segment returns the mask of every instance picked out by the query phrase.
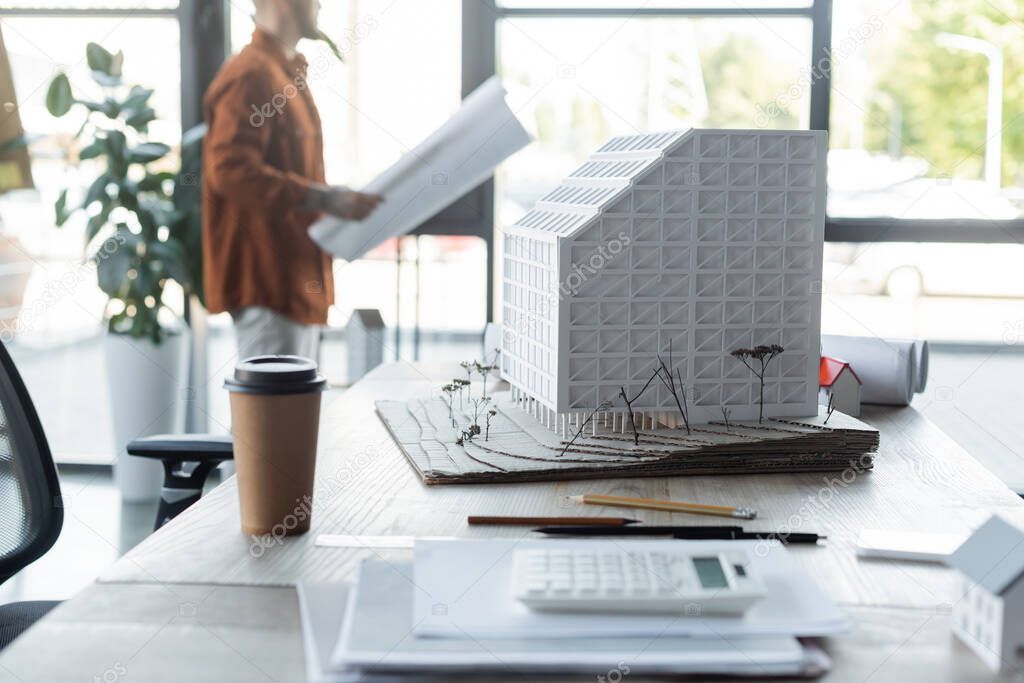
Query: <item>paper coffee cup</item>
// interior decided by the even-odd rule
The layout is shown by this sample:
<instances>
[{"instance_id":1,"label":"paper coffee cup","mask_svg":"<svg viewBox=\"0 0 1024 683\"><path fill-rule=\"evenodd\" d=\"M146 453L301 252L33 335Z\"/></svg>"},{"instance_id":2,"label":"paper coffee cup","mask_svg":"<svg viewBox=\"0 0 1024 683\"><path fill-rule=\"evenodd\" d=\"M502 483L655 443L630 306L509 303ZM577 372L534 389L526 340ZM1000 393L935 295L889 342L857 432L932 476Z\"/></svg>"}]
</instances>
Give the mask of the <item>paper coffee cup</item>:
<instances>
[{"instance_id":1,"label":"paper coffee cup","mask_svg":"<svg viewBox=\"0 0 1024 683\"><path fill-rule=\"evenodd\" d=\"M234 455L242 531L247 534L284 536L303 533L309 529L311 521L321 394L328 384L313 361L295 356L258 356L241 361L224 384L230 394Z\"/></svg>"}]
</instances>

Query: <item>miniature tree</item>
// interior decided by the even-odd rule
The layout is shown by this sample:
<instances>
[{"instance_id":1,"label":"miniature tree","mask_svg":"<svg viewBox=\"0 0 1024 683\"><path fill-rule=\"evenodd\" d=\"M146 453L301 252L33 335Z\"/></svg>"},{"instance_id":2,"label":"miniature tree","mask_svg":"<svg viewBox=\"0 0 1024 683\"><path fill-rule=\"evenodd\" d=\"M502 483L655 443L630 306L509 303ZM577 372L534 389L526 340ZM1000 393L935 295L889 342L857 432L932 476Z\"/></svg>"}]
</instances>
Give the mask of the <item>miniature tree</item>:
<instances>
[{"instance_id":1,"label":"miniature tree","mask_svg":"<svg viewBox=\"0 0 1024 683\"><path fill-rule=\"evenodd\" d=\"M481 434L482 430L479 424L480 409L490 402L490 398L484 398L480 399L470 399L473 406L472 422L465 431L464 429L457 440L456 438L456 444L461 446L472 440L474 436Z\"/></svg>"},{"instance_id":2,"label":"miniature tree","mask_svg":"<svg viewBox=\"0 0 1024 683\"><path fill-rule=\"evenodd\" d=\"M452 380L452 384L457 388L455 389L459 392L460 402L460 408L464 407L463 398L463 391L468 387L470 387L470 381L458 378Z\"/></svg>"},{"instance_id":3,"label":"miniature tree","mask_svg":"<svg viewBox=\"0 0 1024 683\"><path fill-rule=\"evenodd\" d=\"M630 399L624 387L620 386L620 390L619 394L626 406L634 436L634 445L638 447L639 441L639 433L635 423L633 408L633 404L640 399L650 386L654 379L659 376L660 368L656 368L645 384L637 394Z\"/></svg>"},{"instance_id":4,"label":"miniature tree","mask_svg":"<svg viewBox=\"0 0 1024 683\"><path fill-rule=\"evenodd\" d=\"M460 380L460 382L465 382L465 386L468 387L468 397L471 398L471 382L472 374L474 370L474 366L478 363L475 361L463 361L458 364L466 371L467 375L466 380Z\"/></svg>"},{"instance_id":5,"label":"miniature tree","mask_svg":"<svg viewBox=\"0 0 1024 683\"><path fill-rule=\"evenodd\" d=\"M688 407L685 392L685 385L682 380L681 374L678 369L674 367L672 356L672 345L670 339L667 365L659 354L658 360L659 364L657 374L662 383L671 393L681 415L687 435L691 434L688 418Z\"/></svg>"},{"instance_id":6,"label":"miniature tree","mask_svg":"<svg viewBox=\"0 0 1024 683\"><path fill-rule=\"evenodd\" d=\"M487 381L490 373L498 368L498 366L494 364L487 365L483 365L475 361L473 363L473 369L481 376L482 382L482 393L483 397L487 398Z\"/></svg>"},{"instance_id":7,"label":"miniature tree","mask_svg":"<svg viewBox=\"0 0 1024 683\"><path fill-rule=\"evenodd\" d=\"M720 406L726 431L728 432L730 427L729 418L729 410L725 405Z\"/></svg>"},{"instance_id":8,"label":"miniature tree","mask_svg":"<svg viewBox=\"0 0 1024 683\"><path fill-rule=\"evenodd\" d=\"M477 399L469 399L473 407L473 420L472 424L478 425L481 408L487 405L492 400L488 397Z\"/></svg>"},{"instance_id":9,"label":"miniature tree","mask_svg":"<svg viewBox=\"0 0 1024 683\"><path fill-rule=\"evenodd\" d=\"M747 349L742 348L731 351L731 355L741 361L759 380L759 423L763 421L764 395L765 379L767 368L773 359L784 352L784 348L776 343L768 345L760 345Z\"/></svg>"},{"instance_id":10,"label":"miniature tree","mask_svg":"<svg viewBox=\"0 0 1024 683\"><path fill-rule=\"evenodd\" d=\"M498 414L498 411L492 408L487 411L487 418L484 423L484 442L491 438L491 418Z\"/></svg>"},{"instance_id":11,"label":"miniature tree","mask_svg":"<svg viewBox=\"0 0 1024 683\"><path fill-rule=\"evenodd\" d=\"M456 423L454 416L453 406L454 402L454 393L460 389L453 383L445 384L441 389L442 393L449 408L449 418L452 422L452 426L455 427Z\"/></svg>"},{"instance_id":12,"label":"miniature tree","mask_svg":"<svg viewBox=\"0 0 1024 683\"><path fill-rule=\"evenodd\" d=\"M467 429L462 431L459 437L455 441L456 445L463 446L468 442L472 441L473 437L481 433L481 430L479 424L472 424Z\"/></svg>"},{"instance_id":13,"label":"miniature tree","mask_svg":"<svg viewBox=\"0 0 1024 683\"><path fill-rule=\"evenodd\" d=\"M832 416L835 411L835 396L833 392L829 392L828 397L827 410L826 417L823 424L827 425L829 420Z\"/></svg>"},{"instance_id":14,"label":"miniature tree","mask_svg":"<svg viewBox=\"0 0 1024 683\"><path fill-rule=\"evenodd\" d=\"M608 410L612 405L612 401L603 401L590 413L582 423L570 441L565 444L559 456L565 455L568 451L575 443L586 429L587 425L591 423L598 412Z\"/></svg>"}]
</instances>

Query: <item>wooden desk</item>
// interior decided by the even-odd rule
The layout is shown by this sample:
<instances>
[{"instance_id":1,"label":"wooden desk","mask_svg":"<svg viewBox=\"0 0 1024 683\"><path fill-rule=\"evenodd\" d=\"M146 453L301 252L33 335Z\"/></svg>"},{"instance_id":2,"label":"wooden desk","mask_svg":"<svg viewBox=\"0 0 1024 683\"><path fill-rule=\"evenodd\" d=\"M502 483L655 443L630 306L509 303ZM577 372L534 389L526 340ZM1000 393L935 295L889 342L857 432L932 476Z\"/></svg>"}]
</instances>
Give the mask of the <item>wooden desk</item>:
<instances>
[{"instance_id":1,"label":"wooden desk","mask_svg":"<svg viewBox=\"0 0 1024 683\"><path fill-rule=\"evenodd\" d=\"M344 578L367 550L313 548L317 533L385 535L522 536L529 532L512 528L469 528L464 523L468 514L553 514L565 511L564 496L588 491L750 505L759 510L758 527L816 531L829 535L828 547L792 547L795 557L854 618L855 632L825 643L836 662L828 681L944 681L999 680L950 635L950 607L957 599L951 572L937 567L856 560L853 548L859 528L875 528L966 533L995 511L1024 526L1024 502L914 409L868 409L863 417L882 431L882 447L873 472L862 475L772 475L428 487L421 484L374 414L373 399L421 396L457 373L452 366L393 364L378 368L347 393L325 397L313 529L309 534L260 548L240 533L234 479L230 479L173 522L131 551L90 587L52 613L0 656L0 682L93 680L120 681L305 681L296 596L291 586L296 580ZM711 522L702 518L636 511L648 523Z\"/></svg>"}]
</instances>

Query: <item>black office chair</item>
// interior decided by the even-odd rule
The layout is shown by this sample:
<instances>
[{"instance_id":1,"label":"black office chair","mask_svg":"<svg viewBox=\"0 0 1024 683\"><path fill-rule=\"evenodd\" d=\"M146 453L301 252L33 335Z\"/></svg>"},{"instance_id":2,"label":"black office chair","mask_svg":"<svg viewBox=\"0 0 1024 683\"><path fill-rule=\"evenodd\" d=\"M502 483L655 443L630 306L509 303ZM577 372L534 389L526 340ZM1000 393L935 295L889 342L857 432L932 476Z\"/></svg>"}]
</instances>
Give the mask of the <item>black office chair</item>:
<instances>
[{"instance_id":1,"label":"black office chair","mask_svg":"<svg viewBox=\"0 0 1024 683\"><path fill-rule=\"evenodd\" d=\"M211 471L223 462L233 460L233 445L230 435L185 434L181 435L160 435L133 440L127 446L128 455L161 460L165 475L154 529L158 529L200 499L207 478Z\"/></svg>"},{"instance_id":2,"label":"black office chair","mask_svg":"<svg viewBox=\"0 0 1024 683\"><path fill-rule=\"evenodd\" d=\"M45 435L30 397L5 346L0 343L0 584L47 552L59 537L63 521L63 507L56 469ZM25 630L59 603L55 601L18 602L0 606L0 651Z\"/></svg>"}]
</instances>

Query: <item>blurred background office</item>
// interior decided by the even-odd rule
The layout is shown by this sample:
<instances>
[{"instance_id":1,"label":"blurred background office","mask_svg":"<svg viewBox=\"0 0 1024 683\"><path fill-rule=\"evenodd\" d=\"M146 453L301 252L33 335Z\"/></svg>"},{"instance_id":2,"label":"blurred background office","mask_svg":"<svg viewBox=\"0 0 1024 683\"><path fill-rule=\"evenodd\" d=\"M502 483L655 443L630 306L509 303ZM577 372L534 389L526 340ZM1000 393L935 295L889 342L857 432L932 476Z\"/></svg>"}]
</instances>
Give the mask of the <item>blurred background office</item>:
<instances>
[{"instance_id":1,"label":"blurred background office","mask_svg":"<svg viewBox=\"0 0 1024 683\"><path fill-rule=\"evenodd\" d=\"M1012 487L1024 491L1024 428L1012 413L1022 397L1024 326L1024 215L1024 121L1019 110L1024 62L1024 3L1020 0L676 0L329 0L321 11L321 27L334 39L344 64L321 42L300 44L310 64L309 81L324 122L328 182L359 188L453 114L462 96L492 73L501 74L512 105L537 141L502 165L495 179L426 224L420 234L390 241L353 263L335 263L337 299L321 344L320 361L333 384L348 384L345 329L356 309L378 309L384 323L384 359L459 360L479 354L482 329L500 308L498 234L609 136L683 127L828 128L830 136L823 320L824 332L928 339L934 345L929 389L914 403ZM33 187L0 196L0 310L6 342L28 383L64 477L69 513L60 552L88 551L75 570L83 581L146 532L152 513L120 505L110 472L118 450L111 425L111 383L105 363L107 293L99 287L93 263L82 255L91 216L79 213L57 228L54 207L63 189L89 184L105 162L83 156L85 108L54 118L46 103L55 74L66 70L76 99L104 100L85 53L90 41L123 58L123 82L152 89L147 137L172 149L152 167L172 174L182 168L181 136L201 121L201 94L226 56L249 41L253 28L250 0L1 0L0 18L22 122L31 141ZM227 431L227 400L221 384L234 359L230 317L208 315L173 281L164 296L172 312L190 324L187 427L195 431ZM14 590L32 594L31 574Z\"/></svg>"}]
</instances>

